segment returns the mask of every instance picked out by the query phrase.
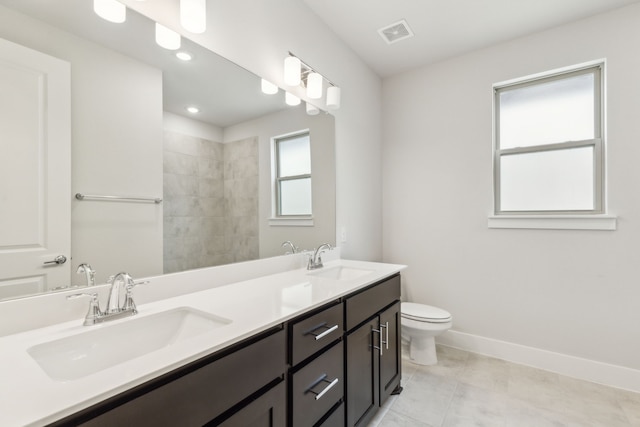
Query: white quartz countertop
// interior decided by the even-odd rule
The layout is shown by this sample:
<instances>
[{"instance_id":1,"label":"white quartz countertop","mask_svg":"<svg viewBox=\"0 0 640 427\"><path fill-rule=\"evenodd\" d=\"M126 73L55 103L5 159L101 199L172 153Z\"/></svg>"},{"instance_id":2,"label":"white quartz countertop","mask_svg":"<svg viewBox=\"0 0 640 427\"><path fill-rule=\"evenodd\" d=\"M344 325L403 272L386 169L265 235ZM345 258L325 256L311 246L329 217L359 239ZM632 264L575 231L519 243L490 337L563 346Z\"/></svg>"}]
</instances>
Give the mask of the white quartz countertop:
<instances>
[{"instance_id":1,"label":"white quartz countertop","mask_svg":"<svg viewBox=\"0 0 640 427\"><path fill-rule=\"evenodd\" d=\"M0 338L0 427L42 426L62 418L188 363L219 350L294 317L401 271L405 266L401 265L343 260L325 263L324 271L339 266L371 271L355 279L338 280L317 276L305 269L293 270L140 305L136 316L91 326L82 326L83 318ZM115 324L151 315L178 307L188 307L231 320L231 323L77 379L68 381L61 381L50 378L28 352L31 347L88 331L95 328L108 328Z\"/></svg>"}]
</instances>

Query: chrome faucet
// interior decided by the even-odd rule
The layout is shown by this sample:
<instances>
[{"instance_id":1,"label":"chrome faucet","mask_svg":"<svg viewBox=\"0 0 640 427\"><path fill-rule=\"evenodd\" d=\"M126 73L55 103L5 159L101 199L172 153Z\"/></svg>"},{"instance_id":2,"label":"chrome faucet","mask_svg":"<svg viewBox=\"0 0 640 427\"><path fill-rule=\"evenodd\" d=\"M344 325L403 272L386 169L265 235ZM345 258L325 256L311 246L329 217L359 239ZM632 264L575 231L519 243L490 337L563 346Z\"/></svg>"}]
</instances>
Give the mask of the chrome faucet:
<instances>
[{"instance_id":1,"label":"chrome faucet","mask_svg":"<svg viewBox=\"0 0 640 427\"><path fill-rule=\"evenodd\" d=\"M285 254L295 254L299 251L298 247L294 245L291 241L286 241L282 243L281 247L284 247L289 246L291 250L290 252L286 252Z\"/></svg>"},{"instance_id":2,"label":"chrome faucet","mask_svg":"<svg viewBox=\"0 0 640 427\"><path fill-rule=\"evenodd\" d=\"M328 243L324 243L317 248L314 253L309 259L307 267L308 270L318 269L323 267L322 259L321 258L321 254L326 251L324 249L332 250L334 248Z\"/></svg>"},{"instance_id":3,"label":"chrome faucet","mask_svg":"<svg viewBox=\"0 0 640 427\"><path fill-rule=\"evenodd\" d=\"M86 263L83 263L78 266L76 273L79 274L85 274L87 285L88 286L94 286L95 284L95 270L92 269L91 265Z\"/></svg>"},{"instance_id":4,"label":"chrome faucet","mask_svg":"<svg viewBox=\"0 0 640 427\"><path fill-rule=\"evenodd\" d=\"M130 285L134 285L133 280L129 274L125 272L121 272L109 278L108 283L111 285L106 309L104 314L112 314L119 313L122 309L120 305L120 294L121 284L125 287Z\"/></svg>"},{"instance_id":5,"label":"chrome faucet","mask_svg":"<svg viewBox=\"0 0 640 427\"><path fill-rule=\"evenodd\" d=\"M148 283L148 281L140 282L135 282L129 274L122 272L109 278L108 283L111 285L106 309L101 311L97 293L79 293L68 296L67 299L73 299L85 296L91 297L89 310L84 321L85 326L103 322L137 314L137 309L132 296L132 291L135 286ZM125 290L125 298L123 304L120 306L120 290L122 286Z\"/></svg>"}]
</instances>

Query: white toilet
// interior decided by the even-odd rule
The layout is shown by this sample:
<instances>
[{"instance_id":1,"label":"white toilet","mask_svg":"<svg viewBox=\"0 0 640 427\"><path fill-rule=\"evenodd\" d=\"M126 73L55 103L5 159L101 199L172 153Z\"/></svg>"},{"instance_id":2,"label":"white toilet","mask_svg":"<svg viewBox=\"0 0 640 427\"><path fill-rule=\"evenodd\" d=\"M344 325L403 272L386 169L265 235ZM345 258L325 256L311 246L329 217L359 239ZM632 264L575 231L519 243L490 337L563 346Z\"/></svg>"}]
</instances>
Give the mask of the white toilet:
<instances>
[{"instance_id":1,"label":"white toilet","mask_svg":"<svg viewBox=\"0 0 640 427\"><path fill-rule=\"evenodd\" d=\"M409 342L409 356L410 360L417 364L424 365L433 365L437 363L436 351L434 338L451 328L452 324L452 317L450 313L445 310L435 307L417 303L401 302L401 316L402 338Z\"/></svg>"}]
</instances>

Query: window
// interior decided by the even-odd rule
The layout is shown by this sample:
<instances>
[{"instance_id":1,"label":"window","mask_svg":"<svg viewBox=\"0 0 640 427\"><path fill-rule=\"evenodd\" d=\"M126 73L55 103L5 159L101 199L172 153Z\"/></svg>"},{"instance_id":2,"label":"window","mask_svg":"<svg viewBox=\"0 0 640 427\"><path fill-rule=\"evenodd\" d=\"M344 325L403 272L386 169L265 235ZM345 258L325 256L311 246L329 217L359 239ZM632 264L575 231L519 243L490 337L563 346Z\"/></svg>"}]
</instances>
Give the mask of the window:
<instances>
[{"instance_id":1,"label":"window","mask_svg":"<svg viewBox=\"0 0 640 427\"><path fill-rule=\"evenodd\" d=\"M602 64L586 67L494 87L495 97L494 206L496 215L604 214L604 186L602 82Z\"/></svg>"},{"instance_id":2,"label":"window","mask_svg":"<svg viewBox=\"0 0 640 427\"><path fill-rule=\"evenodd\" d=\"M275 163L275 207L276 217L311 216L312 212L310 136L308 131L274 139Z\"/></svg>"}]
</instances>

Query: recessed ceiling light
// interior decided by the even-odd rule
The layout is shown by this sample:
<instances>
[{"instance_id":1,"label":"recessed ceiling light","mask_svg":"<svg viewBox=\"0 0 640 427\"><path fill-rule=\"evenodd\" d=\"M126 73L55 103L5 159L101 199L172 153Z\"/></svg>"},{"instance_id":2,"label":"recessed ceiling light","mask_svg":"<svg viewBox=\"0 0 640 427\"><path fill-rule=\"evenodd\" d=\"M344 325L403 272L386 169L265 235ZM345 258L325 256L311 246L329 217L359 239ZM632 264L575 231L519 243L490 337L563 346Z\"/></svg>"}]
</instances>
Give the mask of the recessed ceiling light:
<instances>
[{"instance_id":1,"label":"recessed ceiling light","mask_svg":"<svg viewBox=\"0 0 640 427\"><path fill-rule=\"evenodd\" d=\"M200 111L198 107L193 106L189 106L185 109L190 113L195 114L199 112Z\"/></svg>"},{"instance_id":2,"label":"recessed ceiling light","mask_svg":"<svg viewBox=\"0 0 640 427\"><path fill-rule=\"evenodd\" d=\"M193 55L188 52L184 51L180 51L175 54L177 58L183 61L189 61L193 59Z\"/></svg>"}]
</instances>

